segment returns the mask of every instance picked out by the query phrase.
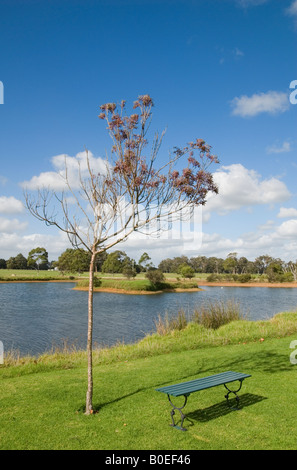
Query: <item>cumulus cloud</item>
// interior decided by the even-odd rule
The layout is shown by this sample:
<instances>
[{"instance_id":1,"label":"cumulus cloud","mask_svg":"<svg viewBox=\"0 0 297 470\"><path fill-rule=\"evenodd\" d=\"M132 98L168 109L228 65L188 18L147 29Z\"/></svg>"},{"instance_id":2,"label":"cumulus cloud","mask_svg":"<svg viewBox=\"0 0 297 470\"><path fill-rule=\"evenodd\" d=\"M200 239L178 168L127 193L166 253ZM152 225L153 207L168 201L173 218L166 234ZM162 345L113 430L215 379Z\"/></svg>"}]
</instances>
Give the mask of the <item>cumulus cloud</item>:
<instances>
[{"instance_id":1,"label":"cumulus cloud","mask_svg":"<svg viewBox=\"0 0 297 470\"><path fill-rule=\"evenodd\" d=\"M207 233L207 227L203 225L214 213L223 215L255 206L277 204L283 204L291 198L291 194L285 184L277 177L264 178L255 170L246 168L241 163L222 167L214 173L214 179L219 187L219 195L210 194L207 203L202 212L203 221L198 228L199 236L193 242L191 230L183 234L183 240L174 234L157 238L148 238L135 234L120 247L136 260L145 250L149 253L156 265L164 258L185 254L190 257L202 254L206 256L220 256L225 257L230 251L237 251L240 256L245 256L249 259L268 252L268 247L271 255L285 259L285 253L290 259L297 250L297 226L296 213L291 209L280 208L278 218L289 218L280 225L272 221L264 222L254 229L250 226L248 233L238 234L238 225L236 230L237 235L225 235L218 233ZM49 254L50 259L56 259L69 246L69 242L65 234L58 232L50 234L33 233L20 234L21 223L16 220L8 222L0 219L0 225L5 231L0 238L0 253L7 253L7 258L21 252L25 255L33 248L37 246L45 246ZM55 190L64 188L58 180L59 172L64 172L65 155L58 155L52 159L54 171L42 174L31 179L32 189L40 185L50 182ZM77 184L77 166L80 161L82 172L87 170L83 162L84 152L73 157L66 156L67 167L73 183ZM97 171L101 171L105 168L103 161L91 155L92 164L97 165ZM12 233L13 224L16 230ZM284 244L286 251L283 250Z\"/></svg>"},{"instance_id":2,"label":"cumulus cloud","mask_svg":"<svg viewBox=\"0 0 297 470\"><path fill-rule=\"evenodd\" d=\"M19 213L23 212L24 208L24 206L22 202L14 197L13 196L9 197L4 196L0 196L0 213L5 214L12 214Z\"/></svg>"},{"instance_id":3,"label":"cumulus cloud","mask_svg":"<svg viewBox=\"0 0 297 470\"><path fill-rule=\"evenodd\" d=\"M28 226L27 222L21 222L17 219L9 219L0 217L0 232L1 234L6 233L14 233L14 232L23 230Z\"/></svg>"},{"instance_id":4,"label":"cumulus cloud","mask_svg":"<svg viewBox=\"0 0 297 470\"><path fill-rule=\"evenodd\" d=\"M232 114L236 116L247 117L253 117L257 115L262 113L275 114L282 113L288 110L290 106L289 98L287 94L283 92L271 91L266 92L268 93L263 93L255 94L251 96L244 95L240 97L236 97L232 100L231 105L233 109Z\"/></svg>"},{"instance_id":5,"label":"cumulus cloud","mask_svg":"<svg viewBox=\"0 0 297 470\"><path fill-rule=\"evenodd\" d=\"M273 145L269 147L267 147L266 152L268 154L273 154L286 153L291 151L291 146L290 142L285 141L281 146L275 145Z\"/></svg>"},{"instance_id":6,"label":"cumulus cloud","mask_svg":"<svg viewBox=\"0 0 297 470\"><path fill-rule=\"evenodd\" d=\"M210 234L204 233L203 236L201 250L194 250L192 256L196 256L201 253L206 256L215 256L224 258L231 252L237 252L239 257L244 256L251 260L263 254L268 254L273 257L280 258L287 261L296 259L297 245L297 220L290 220L283 223L279 226L275 226L269 221L257 230L247 233L243 233L236 237L226 237L216 233ZM266 231L270 225L270 232ZM178 257L178 254L173 255Z\"/></svg>"},{"instance_id":7,"label":"cumulus cloud","mask_svg":"<svg viewBox=\"0 0 297 470\"><path fill-rule=\"evenodd\" d=\"M6 232L1 233L0 242L0 249L1 257L7 259L12 256L16 256L18 253L22 253L26 257L30 250L39 246L44 247L48 250L50 260L57 260L62 252L71 247L67 235L61 232L53 234L32 233L28 235L21 234L17 230L11 231L6 230ZM0 232L1 230L1 221L0 223Z\"/></svg>"},{"instance_id":8,"label":"cumulus cloud","mask_svg":"<svg viewBox=\"0 0 297 470\"><path fill-rule=\"evenodd\" d=\"M296 238L297 234L297 220L295 219L290 219L290 220L283 222L277 229L277 234L278 234L283 238Z\"/></svg>"},{"instance_id":9,"label":"cumulus cloud","mask_svg":"<svg viewBox=\"0 0 297 470\"><path fill-rule=\"evenodd\" d=\"M80 185L80 174L83 179L89 176L86 155L86 151L78 153L75 157L64 154L62 154L52 157L51 162L53 167L53 171L43 172L36 176L33 176L30 181L25 181L21 183L22 187L28 190L34 190L43 188L47 188L56 191L62 191L67 189L65 178L66 176L66 167L67 169L67 178L70 185L73 190L78 189ZM88 152L90 167L95 173L106 173L106 163L101 157L97 158L90 152Z\"/></svg>"},{"instance_id":10,"label":"cumulus cloud","mask_svg":"<svg viewBox=\"0 0 297 470\"><path fill-rule=\"evenodd\" d=\"M243 207L248 207L256 205L280 203L289 199L291 195L285 184L277 178L273 177L266 179L261 179L261 176L254 170L250 170L246 168L241 164L233 164L229 166L224 166L219 170L214 173L214 179L219 188L219 194L215 195L211 194L206 205L206 212L216 212L223 215L231 211L238 210Z\"/></svg>"},{"instance_id":11,"label":"cumulus cloud","mask_svg":"<svg viewBox=\"0 0 297 470\"><path fill-rule=\"evenodd\" d=\"M128 241L121 248L130 256L136 259L146 250L157 265L162 259L185 255L189 257L203 255L208 257L213 256L225 258L231 252L237 252L239 257L244 256L251 260L263 254L268 254L275 257L279 257L284 260L292 260L296 259L297 245L297 220L295 221L290 221L275 227L271 224L269 233L265 227L247 233L243 233L236 237L224 236L218 233L211 233L203 232L202 239L202 243L198 245L190 244L186 250L182 244L176 241L173 243L167 243L163 240L159 241L153 240L148 240L144 243L139 244Z\"/></svg>"},{"instance_id":12,"label":"cumulus cloud","mask_svg":"<svg viewBox=\"0 0 297 470\"><path fill-rule=\"evenodd\" d=\"M274 227L275 223L274 220L269 220L263 224L259 225L258 228L261 231L266 231L270 230Z\"/></svg>"},{"instance_id":13,"label":"cumulus cloud","mask_svg":"<svg viewBox=\"0 0 297 470\"><path fill-rule=\"evenodd\" d=\"M279 212L277 216L279 218L297 218L297 209L293 208L289 208L281 207Z\"/></svg>"}]
</instances>

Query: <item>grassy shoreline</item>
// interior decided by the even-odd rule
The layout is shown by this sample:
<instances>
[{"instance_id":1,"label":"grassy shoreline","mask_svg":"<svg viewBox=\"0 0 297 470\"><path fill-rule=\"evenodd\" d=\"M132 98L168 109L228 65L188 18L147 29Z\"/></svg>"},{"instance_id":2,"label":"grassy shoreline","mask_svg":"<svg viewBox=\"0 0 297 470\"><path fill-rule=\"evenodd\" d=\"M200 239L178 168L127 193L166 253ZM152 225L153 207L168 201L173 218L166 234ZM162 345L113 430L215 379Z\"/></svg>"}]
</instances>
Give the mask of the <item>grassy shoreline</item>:
<instances>
[{"instance_id":1,"label":"grassy shoreline","mask_svg":"<svg viewBox=\"0 0 297 470\"><path fill-rule=\"evenodd\" d=\"M190 320L181 326L178 322L178 315L172 322L173 327L161 329L156 318L156 330L135 343L121 343L108 347L94 344L94 365L111 363L129 359L137 359L176 352L237 344L244 344L263 341L268 339L281 338L297 334L297 312L282 312L267 320L250 321L243 319L235 320L225 324L216 329L206 327ZM49 351L36 356L30 355L22 357L17 351L6 351L4 364L0 366L0 373L12 367L28 366L28 371L32 371L45 367L62 367L65 360L65 367L80 364L86 360L86 350L77 348L74 344L70 345L65 341L63 347L56 347Z\"/></svg>"},{"instance_id":2,"label":"grassy shoreline","mask_svg":"<svg viewBox=\"0 0 297 470\"><path fill-rule=\"evenodd\" d=\"M295 406L296 368L289 361L291 340L297 340L297 313L281 313L269 320L260 322L234 321L216 330L210 330L192 323L183 330L176 330L164 335L152 334L137 343L94 350L94 405L96 413L90 416L84 416L84 400L87 380L85 351L72 350L68 348L35 358L20 358L17 362L0 366L1 387L0 450L81 450L185 450L219 450L296 449L296 431L297 411ZM170 408L165 396L154 391L158 387L225 371L233 370L250 373L252 377L244 383L240 396L243 407L240 412L232 412L227 407L223 388L218 387L191 395L187 405L185 425L189 430L185 434L170 428Z\"/></svg>"},{"instance_id":3,"label":"grassy shoreline","mask_svg":"<svg viewBox=\"0 0 297 470\"><path fill-rule=\"evenodd\" d=\"M197 281L188 281L172 280L160 283L156 286L152 285L147 279L132 279L130 280L118 278L114 279L104 278L100 278L97 285L95 283L94 291L97 292L124 293L122 294L159 294L163 292L173 292L196 291L202 290L197 285ZM76 285L75 290L88 290L88 279L85 280L79 280Z\"/></svg>"}]
</instances>

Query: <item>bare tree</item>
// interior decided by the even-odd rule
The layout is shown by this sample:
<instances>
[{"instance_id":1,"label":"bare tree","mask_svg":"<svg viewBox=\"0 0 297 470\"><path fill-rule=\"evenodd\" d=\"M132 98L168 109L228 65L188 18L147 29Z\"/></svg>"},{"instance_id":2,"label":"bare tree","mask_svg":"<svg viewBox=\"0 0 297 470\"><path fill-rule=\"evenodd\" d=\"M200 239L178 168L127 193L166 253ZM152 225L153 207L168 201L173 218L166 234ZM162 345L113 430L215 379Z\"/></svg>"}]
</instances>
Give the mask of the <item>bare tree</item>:
<instances>
[{"instance_id":1,"label":"bare tree","mask_svg":"<svg viewBox=\"0 0 297 470\"><path fill-rule=\"evenodd\" d=\"M297 280L297 260L295 263L291 261L287 262L289 263L283 263L283 268L286 273L289 272L291 272L293 276L294 282L296 282Z\"/></svg>"},{"instance_id":2,"label":"bare tree","mask_svg":"<svg viewBox=\"0 0 297 470\"><path fill-rule=\"evenodd\" d=\"M60 195L55 191L40 189L36 195L25 192L25 204L33 216L49 225L53 225L67 234L73 247L85 247L90 253L88 308L88 327L87 344L88 366L88 383L85 414L93 413L92 397L93 393L92 341L93 327L93 288L96 257L103 252L124 241L134 232L141 232L150 236L168 228L168 221L172 221L174 217L189 217L190 211L197 205L204 205L209 192L217 193L218 189L208 168L211 163L218 163L217 157L211 154L211 147L201 139L191 142L183 148L175 147L167 162L156 169L155 164L164 133L153 136L151 149L149 149L147 137L151 121L153 102L149 95L141 95L134 103L132 115L127 115L125 100L118 104L108 103L101 106L99 118L105 120L112 142L111 154L105 161L104 169L98 172L92 168L88 152L86 152L86 172L79 168L79 183L76 187L69 175L66 160L64 176L66 190ZM176 167L182 162L186 165L181 171ZM55 201L61 210L55 210Z\"/></svg>"}]
</instances>

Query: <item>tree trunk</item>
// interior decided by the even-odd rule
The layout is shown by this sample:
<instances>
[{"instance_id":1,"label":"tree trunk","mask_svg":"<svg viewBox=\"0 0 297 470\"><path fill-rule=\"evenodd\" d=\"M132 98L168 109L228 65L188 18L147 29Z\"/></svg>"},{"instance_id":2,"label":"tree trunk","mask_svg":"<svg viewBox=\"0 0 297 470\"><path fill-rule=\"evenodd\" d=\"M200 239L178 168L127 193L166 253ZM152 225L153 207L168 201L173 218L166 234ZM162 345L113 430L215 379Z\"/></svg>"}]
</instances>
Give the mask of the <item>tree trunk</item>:
<instances>
[{"instance_id":1,"label":"tree trunk","mask_svg":"<svg viewBox=\"0 0 297 470\"><path fill-rule=\"evenodd\" d=\"M92 400L93 396L93 375L92 356L93 342L92 344L93 324L93 294L94 276L94 272L96 257L96 253L92 251L89 273L89 279L88 302L88 327L87 346L88 368L88 387L86 397L86 409L85 414L89 415L93 413L93 404Z\"/></svg>"}]
</instances>

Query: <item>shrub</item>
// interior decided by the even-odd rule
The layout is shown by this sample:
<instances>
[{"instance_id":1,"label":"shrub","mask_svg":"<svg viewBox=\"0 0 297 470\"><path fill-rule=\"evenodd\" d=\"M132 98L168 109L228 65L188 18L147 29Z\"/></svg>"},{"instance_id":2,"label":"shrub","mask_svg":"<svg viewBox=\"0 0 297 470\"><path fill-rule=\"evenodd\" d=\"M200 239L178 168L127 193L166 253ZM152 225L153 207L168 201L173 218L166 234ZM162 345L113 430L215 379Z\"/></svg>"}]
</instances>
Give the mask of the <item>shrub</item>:
<instances>
[{"instance_id":1,"label":"shrub","mask_svg":"<svg viewBox=\"0 0 297 470\"><path fill-rule=\"evenodd\" d=\"M242 283L245 283L250 281L251 279L251 274L247 273L243 274L238 275L238 281Z\"/></svg>"},{"instance_id":2,"label":"shrub","mask_svg":"<svg viewBox=\"0 0 297 470\"><path fill-rule=\"evenodd\" d=\"M179 331L185 329L188 323L186 316L186 315L183 309L181 309L180 311L179 309L177 316L173 317L169 319L168 314L167 312L164 318L164 319L159 315L157 320L154 322L156 331L159 335L165 335L171 332L172 331L177 330Z\"/></svg>"},{"instance_id":3,"label":"shrub","mask_svg":"<svg viewBox=\"0 0 297 470\"><path fill-rule=\"evenodd\" d=\"M195 272L193 268L186 263L182 264L181 264L178 269L178 273L184 278L186 278L190 279L194 277L195 276Z\"/></svg>"},{"instance_id":4,"label":"shrub","mask_svg":"<svg viewBox=\"0 0 297 470\"><path fill-rule=\"evenodd\" d=\"M294 277L292 273L291 272L287 272L282 275L283 278L283 282L292 282L294 281Z\"/></svg>"},{"instance_id":5,"label":"shrub","mask_svg":"<svg viewBox=\"0 0 297 470\"><path fill-rule=\"evenodd\" d=\"M207 278L207 281L210 282L214 282L219 280L220 278L220 276L214 273L210 274Z\"/></svg>"},{"instance_id":6,"label":"shrub","mask_svg":"<svg viewBox=\"0 0 297 470\"><path fill-rule=\"evenodd\" d=\"M133 267L129 266L125 266L122 271L122 274L129 279L132 278L134 278L136 275L137 274L135 269Z\"/></svg>"},{"instance_id":7,"label":"shrub","mask_svg":"<svg viewBox=\"0 0 297 470\"><path fill-rule=\"evenodd\" d=\"M294 281L294 277L292 273L290 272L283 273L269 272L267 275L268 282L274 283L274 282L278 283L277 282L281 283L284 282L292 282Z\"/></svg>"},{"instance_id":8,"label":"shrub","mask_svg":"<svg viewBox=\"0 0 297 470\"><path fill-rule=\"evenodd\" d=\"M206 305L195 309L192 315L187 318L184 310L180 309L175 317L169 318L167 313L163 319L160 315L155 322L155 326L156 332L160 335L165 335L175 330L181 330L185 329L189 322L198 323L206 328L215 330L222 326L234 321L243 320L245 316L241 313L239 304L233 301L222 302L222 301L214 303L210 302Z\"/></svg>"},{"instance_id":9,"label":"shrub","mask_svg":"<svg viewBox=\"0 0 297 470\"><path fill-rule=\"evenodd\" d=\"M207 328L213 329L217 329L221 326L234 321L243 319L243 315L240 310L239 304L233 301L228 301L224 303L223 301L213 302L209 302L206 306L202 306L194 310L193 321L202 325Z\"/></svg>"},{"instance_id":10,"label":"shrub","mask_svg":"<svg viewBox=\"0 0 297 470\"><path fill-rule=\"evenodd\" d=\"M94 287L100 287L101 285L101 279L95 276L94 277Z\"/></svg>"},{"instance_id":11,"label":"shrub","mask_svg":"<svg viewBox=\"0 0 297 470\"><path fill-rule=\"evenodd\" d=\"M164 282L165 282L165 277L162 271L158 269L154 269L156 270L149 270L145 275L145 276L150 282L153 286L157 287Z\"/></svg>"},{"instance_id":12,"label":"shrub","mask_svg":"<svg viewBox=\"0 0 297 470\"><path fill-rule=\"evenodd\" d=\"M89 279L87 278L83 279L80 279L77 283L77 287L88 287L89 285ZM101 285L101 279L95 276L94 277L93 287L100 287Z\"/></svg>"}]
</instances>

